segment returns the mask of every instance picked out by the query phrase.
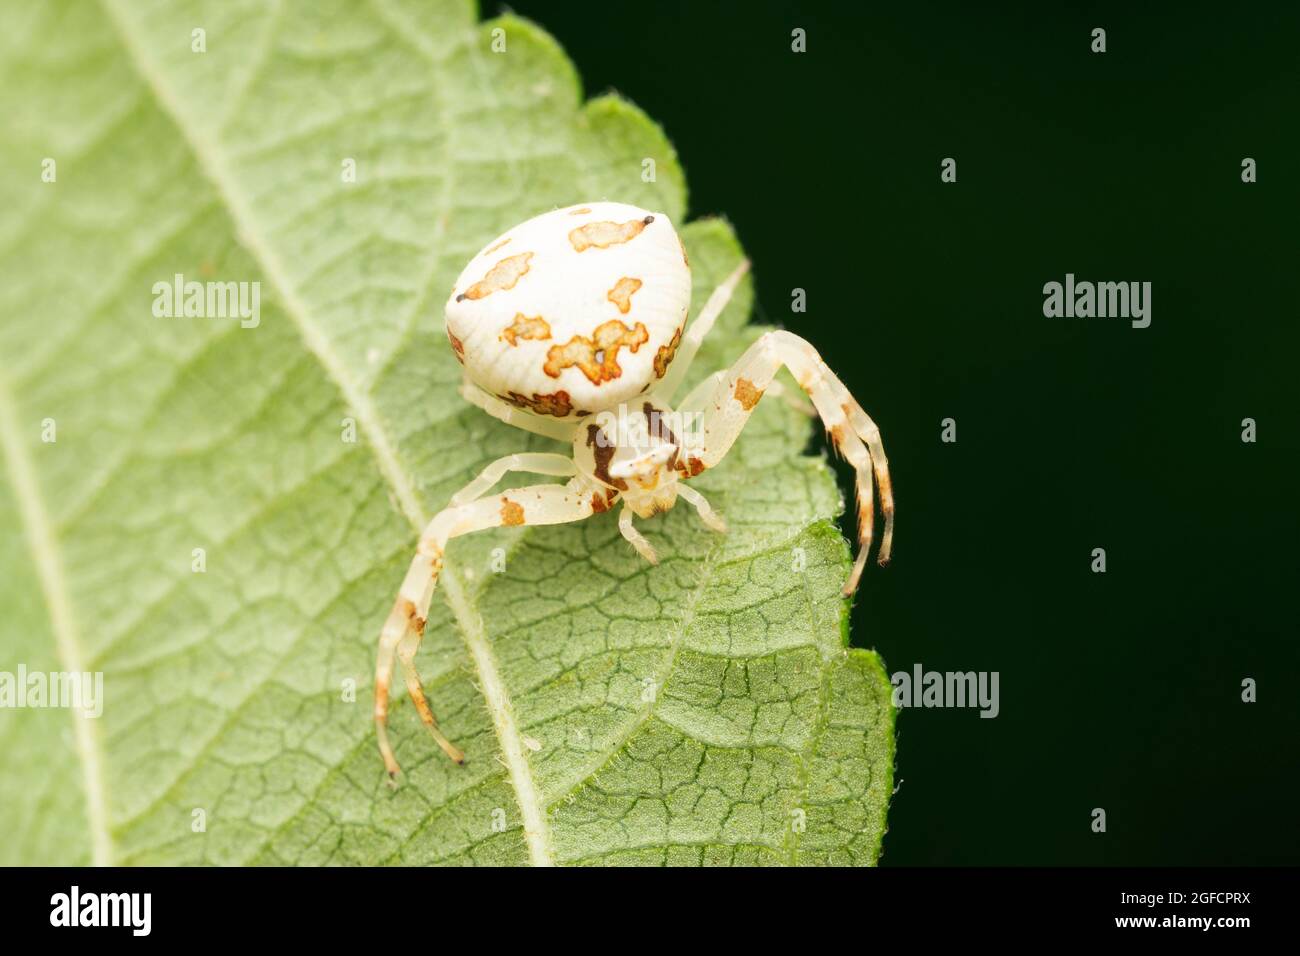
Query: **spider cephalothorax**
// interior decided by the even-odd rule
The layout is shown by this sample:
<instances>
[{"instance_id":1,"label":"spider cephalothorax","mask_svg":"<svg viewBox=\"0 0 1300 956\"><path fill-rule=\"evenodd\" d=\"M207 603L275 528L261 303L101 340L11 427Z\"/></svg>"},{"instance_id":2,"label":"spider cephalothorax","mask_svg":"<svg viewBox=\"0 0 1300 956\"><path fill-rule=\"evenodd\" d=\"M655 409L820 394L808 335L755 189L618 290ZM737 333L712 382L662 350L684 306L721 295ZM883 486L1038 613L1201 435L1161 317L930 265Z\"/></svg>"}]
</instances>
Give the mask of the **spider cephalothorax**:
<instances>
[{"instance_id":1,"label":"spider cephalothorax","mask_svg":"<svg viewBox=\"0 0 1300 956\"><path fill-rule=\"evenodd\" d=\"M492 527L572 522L619 507L619 531L649 562L657 561L653 548L633 525L633 517L649 518L685 500L713 530L725 531L725 524L688 480L713 467L727 454L764 392L779 389L773 378L782 366L788 368L824 423L835 447L856 470L859 550L843 593L855 591L872 542L876 489L885 523L877 560L887 563L892 541L893 505L888 469L878 429L810 344L789 332L772 330L759 338L731 367L708 376L673 408L672 400L705 337L749 267L745 261L715 290L694 323L686 325L691 292L690 265L669 217L625 204L593 202L541 214L488 243L461 273L446 304L446 334L466 374L460 393L473 404L508 424L569 444L571 453L533 452L508 456L489 465L429 522L382 631L376 672L375 717L381 752L391 779L399 769L386 736L389 690L396 657L423 722L446 753L459 763L464 755L441 733L413 664L449 539ZM566 484L538 484L487 495L509 470L569 478Z\"/></svg>"},{"instance_id":2,"label":"spider cephalothorax","mask_svg":"<svg viewBox=\"0 0 1300 956\"><path fill-rule=\"evenodd\" d=\"M605 487L605 509L621 498L628 511L646 519L671 508L677 501L679 471L689 468L692 432L680 424L685 417L647 398L632 409L622 405L615 411L607 411L594 416L596 420L579 429L574 438L574 460L580 474L591 475ZM649 545L638 545L639 550L653 561Z\"/></svg>"}]
</instances>

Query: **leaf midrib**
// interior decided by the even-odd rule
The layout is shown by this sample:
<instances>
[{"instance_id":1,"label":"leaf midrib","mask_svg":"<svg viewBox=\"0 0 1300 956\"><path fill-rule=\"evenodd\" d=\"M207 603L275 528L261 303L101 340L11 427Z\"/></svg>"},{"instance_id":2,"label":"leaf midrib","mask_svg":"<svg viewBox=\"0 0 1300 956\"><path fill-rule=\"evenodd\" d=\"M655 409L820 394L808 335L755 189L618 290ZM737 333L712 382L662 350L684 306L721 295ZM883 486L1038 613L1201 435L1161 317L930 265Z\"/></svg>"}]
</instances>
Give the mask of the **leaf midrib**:
<instances>
[{"instance_id":1,"label":"leaf midrib","mask_svg":"<svg viewBox=\"0 0 1300 956\"><path fill-rule=\"evenodd\" d=\"M186 122L177 98L140 45L134 39L118 9L118 0L99 0L135 72L187 144L204 176L209 180L237 228L242 243L271 284L309 352L320 362L323 371L339 392L361 428L384 479L393 492L404 516L419 534L430 520L418 497L414 482L403 466L368 391L352 377L288 279L281 262L260 231L215 143L209 142L195 126ZM448 563L444 570L444 594L478 674L510 782L524 822L524 835L533 865L554 865L549 826L514 717L508 692L498 670L480 620L469 610L457 572ZM107 837L107 817L101 822ZM426 294L420 290L417 301Z\"/></svg>"},{"instance_id":2,"label":"leaf midrib","mask_svg":"<svg viewBox=\"0 0 1300 956\"><path fill-rule=\"evenodd\" d=\"M6 381L0 376L0 441L28 544L47 605L58 659L65 673L85 673L85 654L68 595L65 573L57 542L39 487L34 466L22 439L19 423ZM108 799L103 773L103 756L96 722L72 708L74 746L81 769L93 866L106 866L112 864L113 848L108 816Z\"/></svg>"}]
</instances>

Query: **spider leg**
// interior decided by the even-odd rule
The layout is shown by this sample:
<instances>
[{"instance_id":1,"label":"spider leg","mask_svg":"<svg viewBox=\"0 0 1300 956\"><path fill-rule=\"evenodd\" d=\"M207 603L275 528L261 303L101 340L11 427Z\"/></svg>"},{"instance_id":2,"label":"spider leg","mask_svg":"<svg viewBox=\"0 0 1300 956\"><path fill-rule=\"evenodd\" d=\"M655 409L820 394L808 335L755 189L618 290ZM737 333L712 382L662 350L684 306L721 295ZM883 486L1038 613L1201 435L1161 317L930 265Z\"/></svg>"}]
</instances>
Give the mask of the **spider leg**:
<instances>
[{"instance_id":1,"label":"spider leg","mask_svg":"<svg viewBox=\"0 0 1300 956\"><path fill-rule=\"evenodd\" d=\"M439 745L448 756L458 764L464 764L464 753L448 740L441 731L436 718L428 701L414 661L423 633L423 625L418 628L412 628L404 632L396 647L397 655L402 667L408 692L411 697L424 724ZM382 738L386 744L386 730Z\"/></svg>"},{"instance_id":2,"label":"spider leg","mask_svg":"<svg viewBox=\"0 0 1300 956\"><path fill-rule=\"evenodd\" d=\"M705 381L712 384L704 408L701 446L698 454L682 461L683 475L692 476L720 462L730 449L776 372L785 365L811 400L828 431L835 448L856 471L858 513L859 551L843 593L848 596L856 590L872 541L874 517L873 482L879 490L884 526L877 562L887 564L892 545L894 509L890 475L878 428L810 344L792 333L778 330L766 333L755 342L728 372Z\"/></svg>"},{"instance_id":3,"label":"spider leg","mask_svg":"<svg viewBox=\"0 0 1300 956\"><path fill-rule=\"evenodd\" d=\"M683 483L679 483L677 490L678 495L696 508L705 524L714 531L725 533L727 528L724 520L709 504L705 497L696 490Z\"/></svg>"},{"instance_id":4,"label":"spider leg","mask_svg":"<svg viewBox=\"0 0 1300 956\"><path fill-rule=\"evenodd\" d=\"M766 394L781 399L783 403L798 412L810 418L814 418L818 415L816 408L805 399L801 392L789 390L780 379L773 379L766 390Z\"/></svg>"},{"instance_id":5,"label":"spider leg","mask_svg":"<svg viewBox=\"0 0 1300 956\"><path fill-rule=\"evenodd\" d=\"M388 701L395 657L400 658L412 698L426 727L447 755L458 763L464 762L464 754L443 735L424 694L414 662L437 581L443 567L445 549L450 539L477 531L502 526L559 524L583 519L593 514L591 482L579 476L562 485L536 485L515 489L502 494L444 508L429 523L420 538L416 552L381 632L376 669L374 716L379 747L391 780L400 770L387 736Z\"/></svg>"},{"instance_id":6,"label":"spider leg","mask_svg":"<svg viewBox=\"0 0 1300 956\"><path fill-rule=\"evenodd\" d=\"M687 328L683 335L675 357L656 392L663 397L664 401L670 403L673 395L686 376L699 348L733 295L736 288L751 266L747 259L742 261L724 281L713 291L699 315Z\"/></svg>"},{"instance_id":7,"label":"spider leg","mask_svg":"<svg viewBox=\"0 0 1300 956\"><path fill-rule=\"evenodd\" d=\"M625 504L619 516L618 525L621 535L652 565L658 565L658 558L654 549L648 541L633 525L633 511Z\"/></svg>"},{"instance_id":8,"label":"spider leg","mask_svg":"<svg viewBox=\"0 0 1300 956\"><path fill-rule=\"evenodd\" d=\"M544 475L570 477L578 473L572 457L556 453L517 453L497 460L486 466L480 474L452 497L448 507L461 505L477 499L487 492L509 471L518 471Z\"/></svg>"},{"instance_id":9,"label":"spider leg","mask_svg":"<svg viewBox=\"0 0 1300 956\"><path fill-rule=\"evenodd\" d=\"M766 394L777 398L796 411L809 417L817 417L816 408L807 401L801 392L791 391L779 379L773 379L766 390ZM698 409L707 402L718 381L728 374L726 369L717 372L700 382L682 399L679 407L681 410Z\"/></svg>"},{"instance_id":10,"label":"spider leg","mask_svg":"<svg viewBox=\"0 0 1300 956\"><path fill-rule=\"evenodd\" d=\"M550 421L522 410L484 391L465 378L459 389L460 395L467 401L505 423L532 433L567 443L572 442L573 426L560 420Z\"/></svg>"},{"instance_id":11,"label":"spider leg","mask_svg":"<svg viewBox=\"0 0 1300 956\"><path fill-rule=\"evenodd\" d=\"M727 370L723 369L714 373L700 382L683 397L677 408L681 411L693 409L698 410L709 401L717 385L727 374Z\"/></svg>"}]
</instances>

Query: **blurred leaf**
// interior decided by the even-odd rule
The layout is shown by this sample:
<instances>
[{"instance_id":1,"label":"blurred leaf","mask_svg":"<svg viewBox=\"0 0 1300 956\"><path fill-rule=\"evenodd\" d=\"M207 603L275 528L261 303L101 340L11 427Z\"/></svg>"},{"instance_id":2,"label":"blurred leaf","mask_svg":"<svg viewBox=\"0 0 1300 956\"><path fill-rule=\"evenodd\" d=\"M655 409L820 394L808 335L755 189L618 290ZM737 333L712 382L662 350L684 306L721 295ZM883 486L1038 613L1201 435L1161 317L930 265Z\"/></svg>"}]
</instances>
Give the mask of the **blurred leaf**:
<instances>
[{"instance_id":1,"label":"blurred leaf","mask_svg":"<svg viewBox=\"0 0 1300 956\"><path fill-rule=\"evenodd\" d=\"M423 733L405 696L394 702L394 737L406 774L395 793L386 788L368 713L375 640L423 521L489 459L545 443L491 420L455 395L459 371L441 334L440 302L463 262L491 236L547 207L605 197L685 216L684 175L661 130L614 96L583 103L573 67L547 34L514 17L482 24L464 3L14 3L4 7L0 250L6 278L0 300L0 512L11 533L0 538L0 669L103 671L105 712L94 721L49 708L0 711L0 863L872 863L877 858L892 781L893 731L887 679L874 653L847 649L846 544L831 522L842 505L824 460L802 456L810 424L777 401L764 402L730 460L700 481L733 529L715 536L685 507L643 526L666 560L650 569L620 539L611 513L575 526L480 535L455 544L419 661L445 729L470 755L466 768L450 765ZM174 277L261 283L261 322L153 316L153 284ZM683 229L697 280L694 309L741 255L728 225L702 220ZM732 359L760 330L744 325L752 294L746 286L697 362L696 378ZM508 549L508 572L489 574L492 549ZM657 182L641 181L642 158L656 159Z\"/></svg>"}]
</instances>

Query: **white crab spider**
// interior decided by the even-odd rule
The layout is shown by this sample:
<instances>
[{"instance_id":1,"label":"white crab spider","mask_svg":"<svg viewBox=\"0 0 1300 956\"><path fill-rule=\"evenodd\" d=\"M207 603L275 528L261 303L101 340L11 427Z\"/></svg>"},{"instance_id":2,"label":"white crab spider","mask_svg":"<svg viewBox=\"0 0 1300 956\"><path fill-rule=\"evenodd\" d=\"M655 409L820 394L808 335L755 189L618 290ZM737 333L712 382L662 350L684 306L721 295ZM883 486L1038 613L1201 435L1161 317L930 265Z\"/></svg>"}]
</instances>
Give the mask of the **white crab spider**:
<instances>
[{"instance_id":1,"label":"white crab spider","mask_svg":"<svg viewBox=\"0 0 1300 956\"><path fill-rule=\"evenodd\" d=\"M700 346L748 268L745 261L713 292L697 319L686 329L692 279L685 251L668 216L620 203L594 202L541 214L490 242L463 270L445 307L446 333L466 372L460 393L471 403L510 425L570 444L571 454L524 452L492 462L428 523L381 634L377 660L374 713L380 749L391 780L400 771L386 734L389 689L396 656L421 719L448 757L463 764L464 754L442 735L413 663L449 539L497 526L556 524L580 520L623 503L618 522L622 535L651 563L658 561L652 547L633 525L633 515L646 518L673 507L679 497L695 507L708 527L725 532L725 525L700 494L683 482L722 461L778 370L787 366L819 414L837 451L856 469L859 549L843 594L855 591L871 545L874 518L873 477L885 525L877 559L886 564L892 541L893 505L888 467L877 427L809 343L785 330L764 333L733 366L704 380L682 400L680 408L699 415L695 441L687 444L668 423L680 420L669 406ZM566 484L538 484L484 497L509 470L570 478ZM614 426L635 418L635 430Z\"/></svg>"}]
</instances>

